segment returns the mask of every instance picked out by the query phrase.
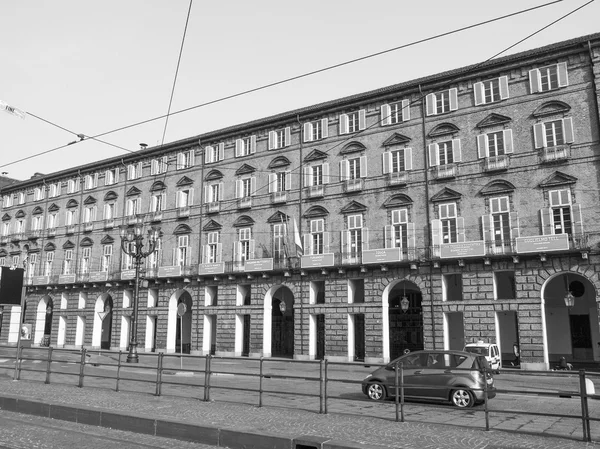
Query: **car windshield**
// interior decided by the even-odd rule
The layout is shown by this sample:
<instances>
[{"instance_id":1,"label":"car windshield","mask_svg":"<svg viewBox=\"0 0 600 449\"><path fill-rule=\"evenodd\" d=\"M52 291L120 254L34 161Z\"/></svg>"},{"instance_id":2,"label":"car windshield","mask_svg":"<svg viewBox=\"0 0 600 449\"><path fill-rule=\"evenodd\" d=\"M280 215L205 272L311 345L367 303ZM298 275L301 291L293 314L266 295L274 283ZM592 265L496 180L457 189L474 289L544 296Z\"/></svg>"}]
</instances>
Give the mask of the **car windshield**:
<instances>
[{"instance_id":1,"label":"car windshield","mask_svg":"<svg viewBox=\"0 0 600 449\"><path fill-rule=\"evenodd\" d=\"M465 351L468 352L481 355L487 355L488 352L487 347L467 347L466 346Z\"/></svg>"}]
</instances>

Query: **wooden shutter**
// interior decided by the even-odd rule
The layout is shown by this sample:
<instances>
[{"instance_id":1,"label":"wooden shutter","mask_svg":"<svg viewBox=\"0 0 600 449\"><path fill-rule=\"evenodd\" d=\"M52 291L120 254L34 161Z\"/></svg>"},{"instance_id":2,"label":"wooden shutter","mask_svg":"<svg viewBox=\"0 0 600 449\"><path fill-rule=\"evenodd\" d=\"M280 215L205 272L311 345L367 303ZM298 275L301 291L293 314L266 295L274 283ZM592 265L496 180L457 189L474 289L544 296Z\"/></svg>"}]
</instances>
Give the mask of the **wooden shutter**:
<instances>
[{"instance_id":1,"label":"wooden shutter","mask_svg":"<svg viewBox=\"0 0 600 449\"><path fill-rule=\"evenodd\" d=\"M177 170L179 170L183 168L183 152L182 154L181 152L177 154Z\"/></svg>"},{"instance_id":2,"label":"wooden shutter","mask_svg":"<svg viewBox=\"0 0 600 449\"><path fill-rule=\"evenodd\" d=\"M453 159L455 163L463 161L462 160L461 142L460 139L453 139L452 141Z\"/></svg>"},{"instance_id":3,"label":"wooden shutter","mask_svg":"<svg viewBox=\"0 0 600 449\"><path fill-rule=\"evenodd\" d=\"M450 111L453 111L458 109L457 89L458 88L451 88L453 89L449 89L450 105Z\"/></svg>"},{"instance_id":4,"label":"wooden shutter","mask_svg":"<svg viewBox=\"0 0 600 449\"><path fill-rule=\"evenodd\" d=\"M330 233L328 232L323 232L323 253L329 253L330 251Z\"/></svg>"},{"instance_id":5,"label":"wooden shutter","mask_svg":"<svg viewBox=\"0 0 600 449\"><path fill-rule=\"evenodd\" d=\"M339 134L346 134L348 133L349 123L348 115L346 114L340 114L339 119Z\"/></svg>"},{"instance_id":6,"label":"wooden shutter","mask_svg":"<svg viewBox=\"0 0 600 449\"><path fill-rule=\"evenodd\" d=\"M559 87L563 87L568 86L568 80L567 63L563 62L558 64L557 70L558 74L558 81Z\"/></svg>"},{"instance_id":7,"label":"wooden shutter","mask_svg":"<svg viewBox=\"0 0 600 449\"><path fill-rule=\"evenodd\" d=\"M308 122L303 125L303 142L310 142L313 140L312 135L312 131L313 127L312 123Z\"/></svg>"},{"instance_id":8,"label":"wooden shutter","mask_svg":"<svg viewBox=\"0 0 600 449\"><path fill-rule=\"evenodd\" d=\"M212 203L211 196L212 189L210 189L210 185L209 185L205 183L204 186L204 199L205 203Z\"/></svg>"},{"instance_id":9,"label":"wooden shutter","mask_svg":"<svg viewBox=\"0 0 600 449\"><path fill-rule=\"evenodd\" d=\"M415 256L414 251L416 247L416 239L415 224L414 222L410 222L408 223L407 224L407 247L410 251L409 256L412 258L416 257Z\"/></svg>"},{"instance_id":10,"label":"wooden shutter","mask_svg":"<svg viewBox=\"0 0 600 449\"><path fill-rule=\"evenodd\" d=\"M276 139L276 132L274 131L269 131L268 138L268 149L271 150L277 147L275 145Z\"/></svg>"},{"instance_id":11,"label":"wooden shutter","mask_svg":"<svg viewBox=\"0 0 600 449\"><path fill-rule=\"evenodd\" d=\"M285 128L284 135L284 145L282 145L288 147L291 143L291 126L290 128L289 126Z\"/></svg>"},{"instance_id":12,"label":"wooden shutter","mask_svg":"<svg viewBox=\"0 0 600 449\"><path fill-rule=\"evenodd\" d=\"M565 143L573 143L574 139L573 128L572 119L573 118L569 117L562 120L563 128Z\"/></svg>"},{"instance_id":13,"label":"wooden shutter","mask_svg":"<svg viewBox=\"0 0 600 449\"><path fill-rule=\"evenodd\" d=\"M224 149L225 145L224 142L222 142L218 144L218 160L220 161L224 160Z\"/></svg>"},{"instance_id":14,"label":"wooden shutter","mask_svg":"<svg viewBox=\"0 0 600 449\"><path fill-rule=\"evenodd\" d=\"M439 148L438 144L434 143L428 146L429 152L429 159L430 167L438 166L439 164Z\"/></svg>"},{"instance_id":15,"label":"wooden shutter","mask_svg":"<svg viewBox=\"0 0 600 449\"><path fill-rule=\"evenodd\" d=\"M362 109L358 111L359 113L359 130L364 130L366 127L366 110L364 109Z\"/></svg>"},{"instance_id":16,"label":"wooden shutter","mask_svg":"<svg viewBox=\"0 0 600 449\"><path fill-rule=\"evenodd\" d=\"M287 191L291 190L292 179L291 172L292 171L286 171L285 174L285 190Z\"/></svg>"},{"instance_id":17,"label":"wooden shutter","mask_svg":"<svg viewBox=\"0 0 600 449\"><path fill-rule=\"evenodd\" d=\"M243 149L244 143L242 139L236 139L235 144L235 155L236 157L240 157L243 153Z\"/></svg>"},{"instance_id":18,"label":"wooden shutter","mask_svg":"<svg viewBox=\"0 0 600 449\"><path fill-rule=\"evenodd\" d=\"M504 150L506 154L510 154L513 153L513 136L512 129L505 129L507 130L503 130Z\"/></svg>"},{"instance_id":19,"label":"wooden shutter","mask_svg":"<svg viewBox=\"0 0 600 449\"><path fill-rule=\"evenodd\" d=\"M441 220L437 219L435 219L431 221L432 234L432 245L435 246L439 246L441 243Z\"/></svg>"},{"instance_id":20,"label":"wooden shutter","mask_svg":"<svg viewBox=\"0 0 600 449\"><path fill-rule=\"evenodd\" d=\"M234 261L238 262L241 261L241 242L237 241L233 243L233 257Z\"/></svg>"},{"instance_id":21,"label":"wooden shutter","mask_svg":"<svg viewBox=\"0 0 600 449\"><path fill-rule=\"evenodd\" d=\"M217 243L216 248L216 262L218 263L222 262L222 243Z\"/></svg>"},{"instance_id":22,"label":"wooden shutter","mask_svg":"<svg viewBox=\"0 0 600 449\"><path fill-rule=\"evenodd\" d=\"M325 138L329 137L328 136L328 120L327 118L323 118L322 120L321 118L322 137Z\"/></svg>"},{"instance_id":23,"label":"wooden shutter","mask_svg":"<svg viewBox=\"0 0 600 449\"><path fill-rule=\"evenodd\" d=\"M360 159L360 176L361 178L365 178L367 175L367 157L365 156L361 156Z\"/></svg>"},{"instance_id":24,"label":"wooden shutter","mask_svg":"<svg viewBox=\"0 0 600 449\"><path fill-rule=\"evenodd\" d=\"M541 80L540 73L538 69L533 69L529 71L529 77L530 93L536 93L541 91Z\"/></svg>"},{"instance_id":25,"label":"wooden shutter","mask_svg":"<svg viewBox=\"0 0 600 449\"><path fill-rule=\"evenodd\" d=\"M368 228L361 228L361 251L364 251L369 249L369 232Z\"/></svg>"},{"instance_id":26,"label":"wooden shutter","mask_svg":"<svg viewBox=\"0 0 600 449\"><path fill-rule=\"evenodd\" d=\"M218 198L215 200L222 201L223 199L224 187L224 183L222 182L221 182L217 185L219 185L218 192Z\"/></svg>"},{"instance_id":27,"label":"wooden shutter","mask_svg":"<svg viewBox=\"0 0 600 449\"><path fill-rule=\"evenodd\" d=\"M251 196L254 196L256 193L256 177L252 177L250 178L251 182Z\"/></svg>"},{"instance_id":28,"label":"wooden shutter","mask_svg":"<svg viewBox=\"0 0 600 449\"><path fill-rule=\"evenodd\" d=\"M511 229L511 238L514 239L520 237L520 230L518 212L511 212L510 214L509 212L509 217Z\"/></svg>"},{"instance_id":29,"label":"wooden shutter","mask_svg":"<svg viewBox=\"0 0 600 449\"><path fill-rule=\"evenodd\" d=\"M475 105L477 106L485 103L484 98L484 87L482 82L478 82L473 85L474 94L475 98Z\"/></svg>"},{"instance_id":30,"label":"wooden shutter","mask_svg":"<svg viewBox=\"0 0 600 449\"><path fill-rule=\"evenodd\" d=\"M487 135L483 134L481 134L477 136L478 157L481 158L479 159L488 157L489 153L489 149Z\"/></svg>"},{"instance_id":31,"label":"wooden shutter","mask_svg":"<svg viewBox=\"0 0 600 449\"><path fill-rule=\"evenodd\" d=\"M326 162L322 164L322 180L323 184L328 184L329 182L329 163Z\"/></svg>"},{"instance_id":32,"label":"wooden shutter","mask_svg":"<svg viewBox=\"0 0 600 449\"><path fill-rule=\"evenodd\" d=\"M348 178L349 165L347 160L341 160L339 164L339 177L342 182L347 180Z\"/></svg>"},{"instance_id":33,"label":"wooden shutter","mask_svg":"<svg viewBox=\"0 0 600 449\"><path fill-rule=\"evenodd\" d=\"M458 217L456 218L457 222L457 242L465 242L466 240L465 232L464 217Z\"/></svg>"},{"instance_id":34,"label":"wooden shutter","mask_svg":"<svg viewBox=\"0 0 600 449\"><path fill-rule=\"evenodd\" d=\"M553 233L552 219L551 214L551 210L547 208L544 208L540 209L540 215L542 230L542 234L545 235L552 235Z\"/></svg>"},{"instance_id":35,"label":"wooden shutter","mask_svg":"<svg viewBox=\"0 0 600 449\"><path fill-rule=\"evenodd\" d=\"M269 173L268 176L268 192L271 193L275 192L276 191L277 183L277 177L275 173Z\"/></svg>"},{"instance_id":36,"label":"wooden shutter","mask_svg":"<svg viewBox=\"0 0 600 449\"><path fill-rule=\"evenodd\" d=\"M382 154L382 159L383 165L382 163L383 169L383 174L387 174L391 172L391 152L387 151Z\"/></svg>"},{"instance_id":37,"label":"wooden shutter","mask_svg":"<svg viewBox=\"0 0 600 449\"><path fill-rule=\"evenodd\" d=\"M394 226L392 225L386 225L384 228L384 234L385 248L393 248L394 246Z\"/></svg>"},{"instance_id":38,"label":"wooden shutter","mask_svg":"<svg viewBox=\"0 0 600 449\"><path fill-rule=\"evenodd\" d=\"M242 180L236 180L235 183L235 198L242 198L243 186Z\"/></svg>"},{"instance_id":39,"label":"wooden shutter","mask_svg":"<svg viewBox=\"0 0 600 449\"><path fill-rule=\"evenodd\" d=\"M380 108L380 118L381 124L382 126L386 126L391 124L391 109L389 105L387 104L382 104Z\"/></svg>"},{"instance_id":40,"label":"wooden shutter","mask_svg":"<svg viewBox=\"0 0 600 449\"><path fill-rule=\"evenodd\" d=\"M349 232L344 230L345 231L341 231L341 240L342 258L346 260L349 256L350 252L350 245Z\"/></svg>"},{"instance_id":41,"label":"wooden shutter","mask_svg":"<svg viewBox=\"0 0 600 449\"><path fill-rule=\"evenodd\" d=\"M195 150L189 150L189 166L191 167L195 165Z\"/></svg>"},{"instance_id":42,"label":"wooden shutter","mask_svg":"<svg viewBox=\"0 0 600 449\"><path fill-rule=\"evenodd\" d=\"M436 113L436 99L435 94L428 94L426 97L426 115L428 116L437 114Z\"/></svg>"},{"instance_id":43,"label":"wooden shutter","mask_svg":"<svg viewBox=\"0 0 600 449\"><path fill-rule=\"evenodd\" d=\"M543 123L537 123L535 124L534 125L534 144L536 149L542 148L546 146L546 139L544 125Z\"/></svg>"},{"instance_id":44,"label":"wooden shutter","mask_svg":"<svg viewBox=\"0 0 600 449\"><path fill-rule=\"evenodd\" d=\"M192 206L193 204L193 197L194 189L192 188L190 188L188 192L188 206Z\"/></svg>"},{"instance_id":45,"label":"wooden shutter","mask_svg":"<svg viewBox=\"0 0 600 449\"><path fill-rule=\"evenodd\" d=\"M501 100L508 99L509 97L508 77L506 76L501 76L499 79L499 84L500 96Z\"/></svg>"},{"instance_id":46,"label":"wooden shutter","mask_svg":"<svg viewBox=\"0 0 600 449\"><path fill-rule=\"evenodd\" d=\"M313 168L310 166L305 166L304 168L303 166L304 176L304 187L312 186L312 174Z\"/></svg>"},{"instance_id":47,"label":"wooden shutter","mask_svg":"<svg viewBox=\"0 0 600 449\"><path fill-rule=\"evenodd\" d=\"M254 154L256 151L256 135L252 135L250 139L251 144L250 153L250 154Z\"/></svg>"},{"instance_id":48,"label":"wooden shutter","mask_svg":"<svg viewBox=\"0 0 600 449\"><path fill-rule=\"evenodd\" d=\"M205 164L213 162L212 160L211 160L214 148L211 146L206 146L204 150L204 162Z\"/></svg>"},{"instance_id":49,"label":"wooden shutter","mask_svg":"<svg viewBox=\"0 0 600 449\"><path fill-rule=\"evenodd\" d=\"M313 254L312 243L312 235L310 234L305 234L304 233L303 238L304 255L311 255Z\"/></svg>"},{"instance_id":50,"label":"wooden shutter","mask_svg":"<svg viewBox=\"0 0 600 449\"><path fill-rule=\"evenodd\" d=\"M491 225L491 216L488 214L484 215L482 215L481 219L482 223L483 239L485 242L486 247L492 243L493 239Z\"/></svg>"},{"instance_id":51,"label":"wooden shutter","mask_svg":"<svg viewBox=\"0 0 600 449\"><path fill-rule=\"evenodd\" d=\"M406 121L410 120L410 100L406 99L402 101L402 121Z\"/></svg>"},{"instance_id":52,"label":"wooden shutter","mask_svg":"<svg viewBox=\"0 0 600 449\"><path fill-rule=\"evenodd\" d=\"M572 219L573 235L578 236L583 236L583 226L581 206L580 204L574 204L571 206L572 214Z\"/></svg>"},{"instance_id":53,"label":"wooden shutter","mask_svg":"<svg viewBox=\"0 0 600 449\"><path fill-rule=\"evenodd\" d=\"M253 239L249 240L249 259L255 259L255 241L256 240Z\"/></svg>"}]
</instances>

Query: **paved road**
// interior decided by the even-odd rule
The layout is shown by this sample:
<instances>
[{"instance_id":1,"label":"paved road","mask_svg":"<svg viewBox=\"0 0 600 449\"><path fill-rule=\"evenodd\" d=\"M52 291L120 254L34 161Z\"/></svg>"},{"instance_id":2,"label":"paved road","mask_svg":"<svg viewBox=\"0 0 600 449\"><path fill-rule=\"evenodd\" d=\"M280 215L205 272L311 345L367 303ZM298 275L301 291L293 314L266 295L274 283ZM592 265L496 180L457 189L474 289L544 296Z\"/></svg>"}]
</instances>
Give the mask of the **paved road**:
<instances>
[{"instance_id":1,"label":"paved road","mask_svg":"<svg viewBox=\"0 0 600 449\"><path fill-rule=\"evenodd\" d=\"M214 449L214 446L188 442L93 426L85 425L16 413L0 411L0 448L15 449L29 449L33 448L56 449L72 448L103 449L117 446L121 449L136 449L149 448L172 449Z\"/></svg>"}]
</instances>

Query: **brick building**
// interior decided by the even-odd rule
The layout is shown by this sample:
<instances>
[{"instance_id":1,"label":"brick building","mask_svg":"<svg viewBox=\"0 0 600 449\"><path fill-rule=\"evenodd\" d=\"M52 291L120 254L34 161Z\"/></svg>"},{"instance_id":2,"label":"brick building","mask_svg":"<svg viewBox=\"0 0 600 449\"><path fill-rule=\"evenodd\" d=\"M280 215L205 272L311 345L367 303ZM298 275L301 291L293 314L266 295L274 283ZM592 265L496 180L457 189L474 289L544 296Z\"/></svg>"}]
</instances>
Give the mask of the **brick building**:
<instances>
[{"instance_id":1,"label":"brick building","mask_svg":"<svg viewBox=\"0 0 600 449\"><path fill-rule=\"evenodd\" d=\"M519 345L522 368L546 368L563 356L574 363L600 363L600 342L598 314L600 218L598 157L599 133L600 33L208 133L165 145L12 184L0 190L3 197L0 248L0 265L27 264L26 322L33 323L33 344L72 348L126 349L129 340L135 279L134 261L121 250L120 228L161 227L157 249L144 261L139 299L138 338L141 350L243 356L276 356L314 359L388 361L409 348L462 348L465 342L482 339L499 343L506 364L514 360L513 344ZM4 306L1 341L15 344L20 306ZM187 305L181 320L176 312L179 303Z\"/></svg>"}]
</instances>

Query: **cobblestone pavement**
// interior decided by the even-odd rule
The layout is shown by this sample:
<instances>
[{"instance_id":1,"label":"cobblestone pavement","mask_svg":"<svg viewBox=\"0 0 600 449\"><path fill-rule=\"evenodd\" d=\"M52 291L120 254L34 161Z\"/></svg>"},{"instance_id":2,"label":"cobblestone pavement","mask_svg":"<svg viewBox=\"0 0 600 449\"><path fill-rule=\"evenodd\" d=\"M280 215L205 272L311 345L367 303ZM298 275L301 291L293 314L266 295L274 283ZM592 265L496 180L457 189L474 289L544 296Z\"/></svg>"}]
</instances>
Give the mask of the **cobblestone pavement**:
<instances>
[{"instance_id":1,"label":"cobblestone pavement","mask_svg":"<svg viewBox=\"0 0 600 449\"><path fill-rule=\"evenodd\" d=\"M0 396L36 400L57 404L122 413L136 417L171 419L179 422L210 427L234 429L241 432L261 433L288 436L310 435L330 438L347 442L364 444L366 448L479 448L483 449L516 448L544 449L549 448L600 448L600 444L583 442L567 439L493 430L488 432L477 429L460 427L461 422L453 422L446 425L413 422L401 423L379 418L333 413L325 415L291 408L273 407L256 407L251 405L222 402L204 402L198 399L166 396L157 397L150 394L111 391L106 389L88 387L84 388L60 384L45 384L35 381L13 381L5 377L0 377ZM190 447L183 444L179 446L174 441L170 447Z\"/></svg>"},{"instance_id":2,"label":"cobblestone pavement","mask_svg":"<svg viewBox=\"0 0 600 449\"><path fill-rule=\"evenodd\" d=\"M138 449L147 448L170 449L214 449L214 446L170 439L100 427L21 414L4 411L0 411L0 448L21 449L43 448L48 449L62 449L72 447L91 449L101 449L117 446L121 449Z\"/></svg>"}]
</instances>

